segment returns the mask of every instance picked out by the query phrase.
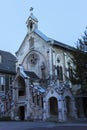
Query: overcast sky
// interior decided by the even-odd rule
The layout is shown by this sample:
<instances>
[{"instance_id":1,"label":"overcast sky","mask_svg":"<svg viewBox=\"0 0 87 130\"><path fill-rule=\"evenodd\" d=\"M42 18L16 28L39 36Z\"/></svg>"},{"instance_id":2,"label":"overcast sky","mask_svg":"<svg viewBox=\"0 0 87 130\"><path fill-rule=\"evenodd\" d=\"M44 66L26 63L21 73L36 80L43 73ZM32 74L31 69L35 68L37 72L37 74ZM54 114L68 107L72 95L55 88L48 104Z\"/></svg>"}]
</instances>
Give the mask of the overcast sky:
<instances>
[{"instance_id":1,"label":"overcast sky","mask_svg":"<svg viewBox=\"0 0 87 130\"><path fill-rule=\"evenodd\" d=\"M87 26L87 0L0 0L0 50L10 51L11 53L15 54L22 42L27 32L26 21L29 16L30 13L29 10L31 6L34 8L33 14L38 18L39 24L38 22L39 30L41 31L49 37L66 44L73 46L75 46L76 41L80 38L84 31Z\"/></svg>"}]
</instances>

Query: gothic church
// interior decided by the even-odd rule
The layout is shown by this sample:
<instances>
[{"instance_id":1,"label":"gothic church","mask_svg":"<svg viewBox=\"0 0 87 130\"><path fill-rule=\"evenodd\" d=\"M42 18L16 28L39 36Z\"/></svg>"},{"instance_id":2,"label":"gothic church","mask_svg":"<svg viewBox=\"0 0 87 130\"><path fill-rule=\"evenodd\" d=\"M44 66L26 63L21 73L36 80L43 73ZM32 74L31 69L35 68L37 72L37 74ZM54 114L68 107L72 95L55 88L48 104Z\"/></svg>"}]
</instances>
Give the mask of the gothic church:
<instances>
[{"instance_id":1,"label":"gothic church","mask_svg":"<svg viewBox=\"0 0 87 130\"><path fill-rule=\"evenodd\" d=\"M46 36L42 32L38 30L38 19L31 13L26 23L27 27L27 33L24 39L17 52L16 53L17 61L18 59L16 70L16 74L13 86L13 93L12 102L11 117L12 119L21 120L54 120L62 122L62 121L66 121L70 119L74 119L78 117L77 116L74 98L71 91L72 86L70 82L66 80L67 75L69 77L71 73L69 70L70 65L73 69L73 66L71 58L72 56L70 52L73 51L73 47L66 45Z\"/></svg>"}]
</instances>

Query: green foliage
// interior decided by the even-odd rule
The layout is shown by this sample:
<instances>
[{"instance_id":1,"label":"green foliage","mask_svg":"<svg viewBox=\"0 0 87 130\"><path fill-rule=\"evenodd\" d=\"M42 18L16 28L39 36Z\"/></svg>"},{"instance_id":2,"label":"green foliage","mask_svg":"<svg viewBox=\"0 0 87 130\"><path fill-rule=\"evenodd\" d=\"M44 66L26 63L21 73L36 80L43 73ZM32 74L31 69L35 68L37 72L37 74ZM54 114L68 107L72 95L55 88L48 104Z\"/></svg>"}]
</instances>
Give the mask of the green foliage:
<instances>
[{"instance_id":1,"label":"green foliage","mask_svg":"<svg viewBox=\"0 0 87 130\"><path fill-rule=\"evenodd\" d=\"M85 89L86 91L87 85L87 29L84 33L84 37L83 35L82 39L78 39L76 46L75 52L74 50L72 53L72 54L74 58L73 57L73 62L75 66L75 69L73 71L73 75L74 76L70 77L70 82L71 80L72 84L81 84L81 86L84 92Z\"/></svg>"}]
</instances>

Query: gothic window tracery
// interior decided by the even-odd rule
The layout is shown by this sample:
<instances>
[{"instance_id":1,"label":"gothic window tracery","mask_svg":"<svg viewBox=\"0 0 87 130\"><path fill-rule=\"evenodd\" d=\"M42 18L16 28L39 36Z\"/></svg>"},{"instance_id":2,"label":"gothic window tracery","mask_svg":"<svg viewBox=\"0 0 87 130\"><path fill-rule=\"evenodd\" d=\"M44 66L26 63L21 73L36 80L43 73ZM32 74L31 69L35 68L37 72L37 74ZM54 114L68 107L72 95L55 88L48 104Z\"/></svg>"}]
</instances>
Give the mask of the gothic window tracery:
<instances>
[{"instance_id":1,"label":"gothic window tracery","mask_svg":"<svg viewBox=\"0 0 87 130\"><path fill-rule=\"evenodd\" d=\"M60 57L57 57L57 63L60 63Z\"/></svg>"},{"instance_id":2,"label":"gothic window tracery","mask_svg":"<svg viewBox=\"0 0 87 130\"><path fill-rule=\"evenodd\" d=\"M57 66L57 75L59 80L63 81L63 73L62 66Z\"/></svg>"},{"instance_id":3,"label":"gothic window tracery","mask_svg":"<svg viewBox=\"0 0 87 130\"><path fill-rule=\"evenodd\" d=\"M57 55L56 60L56 66L57 72L57 76L60 81L63 81L63 74L62 63L61 56L59 55Z\"/></svg>"},{"instance_id":4,"label":"gothic window tracery","mask_svg":"<svg viewBox=\"0 0 87 130\"><path fill-rule=\"evenodd\" d=\"M29 58L29 63L32 65L36 65L38 60L39 59L37 54L34 53L30 55Z\"/></svg>"},{"instance_id":5,"label":"gothic window tracery","mask_svg":"<svg viewBox=\"0 0 87 130\"><path fill-rule=\"evenodd\" d=\"M72 77L73 73L72 75L72 69L71 62L69 61L67 62L68 66L68 73L69 77Z\"/></svg>"}]
</instances>

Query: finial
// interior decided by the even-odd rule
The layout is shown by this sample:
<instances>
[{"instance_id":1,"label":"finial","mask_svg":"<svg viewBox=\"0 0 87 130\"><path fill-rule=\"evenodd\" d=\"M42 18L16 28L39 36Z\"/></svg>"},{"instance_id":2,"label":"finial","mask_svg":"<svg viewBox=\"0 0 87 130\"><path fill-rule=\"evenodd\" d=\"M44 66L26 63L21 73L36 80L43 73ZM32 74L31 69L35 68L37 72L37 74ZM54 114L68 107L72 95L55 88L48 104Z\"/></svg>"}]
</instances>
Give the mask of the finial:
<instances>
[{"instance_id":1,"label":"finial","mask_svg":"<svg viewBox=\"0 0 87 130\"><path fill-rule=\"evenodd\" d=\"M32 13L34 8L32 7L30 7L30 11L32 15Z\"/></svg>"}]
</instances>

